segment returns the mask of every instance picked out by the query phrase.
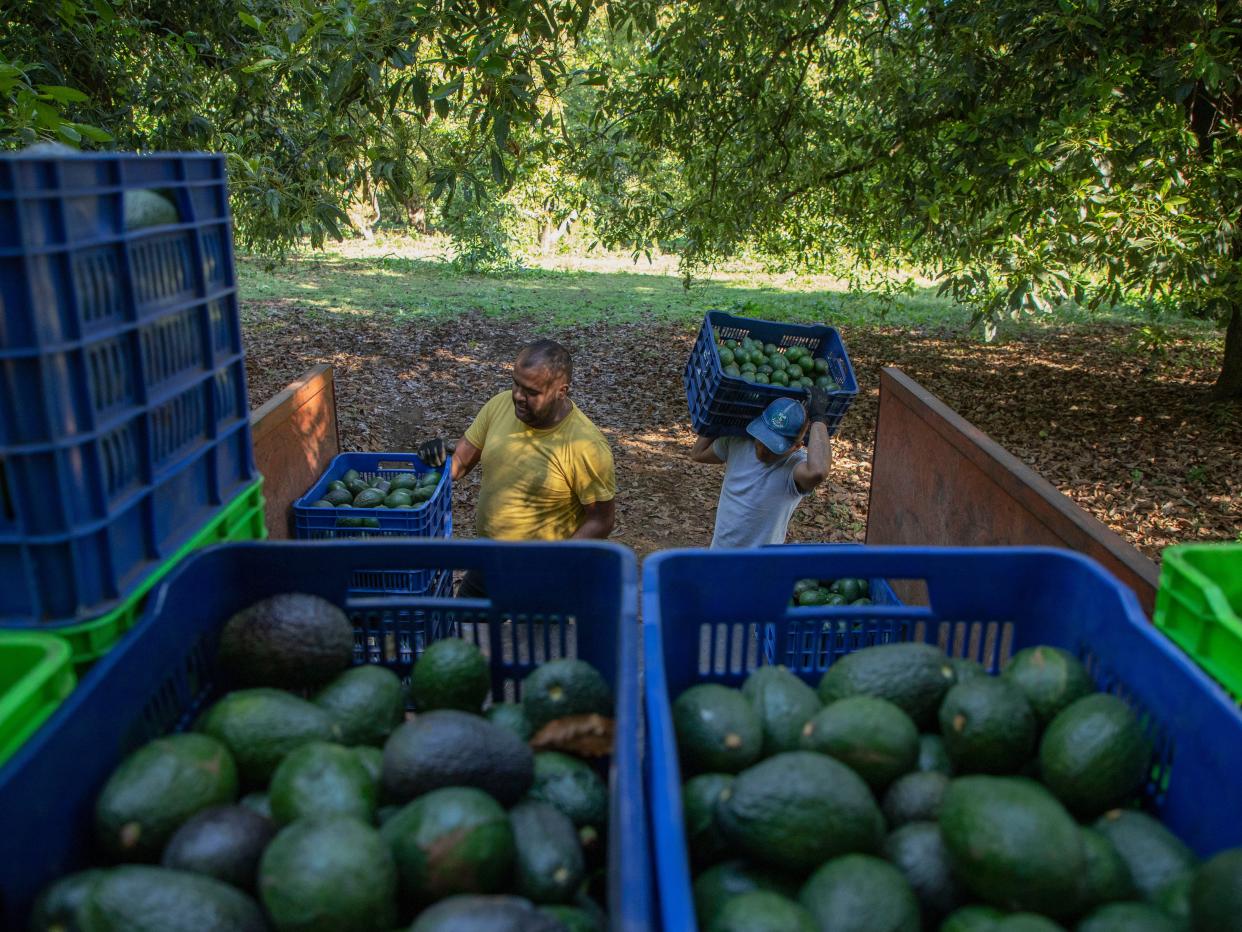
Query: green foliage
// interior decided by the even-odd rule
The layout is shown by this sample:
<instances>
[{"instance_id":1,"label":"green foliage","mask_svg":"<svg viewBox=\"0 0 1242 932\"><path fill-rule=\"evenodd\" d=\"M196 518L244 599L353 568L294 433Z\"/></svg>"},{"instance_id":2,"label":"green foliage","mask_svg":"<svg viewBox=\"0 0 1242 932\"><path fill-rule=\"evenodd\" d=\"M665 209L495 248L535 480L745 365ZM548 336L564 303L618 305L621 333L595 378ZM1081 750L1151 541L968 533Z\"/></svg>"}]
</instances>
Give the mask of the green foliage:
<instances>
[{"instance_id":1,"label":"green foliage","mask_svg":"<svg viewBox=\"0 0 1242 932\"><path fill-rule=\"evenodd\" d=\"M241 0L189 5L143 0L20 0L6 12L6 30L0 48L0 89L6 145L21 145L35 138L59 137L74 143L109 143L108 135L126 149L204 149L228 152L238 237L243 248L277 252L306 238L315 246L349 232L349 208L377 203L405 206L447 196L483 178L501 189L510 185L517 160L538 158L559 130L558 96L596 77L573 64L569 48L591 19L593 0L560 0L515 4L470 0L321 3L317 0Z\"/></svg>"},{"instance_id":2,"label":"green foliage","mask_svg":"<svg viewBox=\"0 0 1242 932\"><path fill-rule=\"evenodd\" d=\"M1238 208L1242 200L1242 110L1242 30L1225 6L1205 0L956 0L947 4L847 2L794 6L749 0L693 0L665 9L644 61L612 82L593 126L624 126L629 169L653 179L667 159L678 164L682 188L669 191L657 182L613 203L604 220L611 234L639 245L680 234L688 266L709 265L752 244L778 258L839 269L873 269L911 263L939 277L946 291L990 324L1071 302L1097 308L1134 296L1175 297L1220 320L1242 304Z\"/></svg>"}]
</instances>

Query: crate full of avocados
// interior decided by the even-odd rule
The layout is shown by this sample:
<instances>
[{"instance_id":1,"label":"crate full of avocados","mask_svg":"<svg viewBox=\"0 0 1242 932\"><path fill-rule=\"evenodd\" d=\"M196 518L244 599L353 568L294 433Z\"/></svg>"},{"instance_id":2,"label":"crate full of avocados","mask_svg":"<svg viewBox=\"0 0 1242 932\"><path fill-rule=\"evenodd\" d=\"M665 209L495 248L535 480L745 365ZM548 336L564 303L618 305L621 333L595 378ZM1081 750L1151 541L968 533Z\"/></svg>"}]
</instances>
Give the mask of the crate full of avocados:
<instances>
[{"instance_id":1,"label":"crate full of avocados","mask_svg":"<svg viewBox=\"0 0 1242 932\"><path fill-rule=\"evenodd\" d=\"M714 435L744 435L746 426L777 398L786 397L805 402L813 385L828 391L831 401L826 422L830 434L834 434L858 391L854 370L838 331L830 326L786 324L735 316L719 311L708 311L682 375L694 431Z\"/></svg>"},{"instance_id":2,"label":"crate full of avocados","mask_svg":"<svg viewBox=\"0 0 1242 932\"><path fill-rule=\"evenodd\" d=\"M431 469L414 453L343 453L335 457L321 479L293 505L296 536L300 539L380 538L405 537L450 537L452 529L451 500L451 458L439 469Z\"/></svg>"},{"instance_id":3,"label":"crate full of avocados","mask_svg":"<svg viewBox=\"0 0 1242 932\"><path fill-rule=\"evenodd\" d=\"M10 628L78 624L115 609L189 539L258 478L253 461L224 155L196 153L79 153L46 145L0 157L0 578L23 582L0 587L0 624Z\"/></svg>"},{"instance_id":4,"label":"crate full of avocados","mask_svg":"<svg viewBox=\"0 0 1242 932\"><path fill-rule=\"evenodd\" d=\"M630 550L604 543L403 542L230 543L197 553L157 589L141 622L0 773L0 927L9 928L159 929L163 932L388 932L393 929L650 929L650 881L640 764L635 559ZM481 571L489 599L355 595L350 580L359 572L409 569Z\"/></svg>"},{"instance_id":5,"label":"crate full of avocados","mask_svg":"<svg viewBox=\"0 0 1242 932\"><path fill-rule=\"evenodd\" d=\"M977 549L801 547L659 553L645 561L643 615L651 814L662 928L683 930L838 929L1128 932L1187 929L1215 932L1237 929L1242 901L1242 716L1229 697L1147 623L1133 593L1093 562L1069 551L1035 548ZM836 591L851 596L875 578L902 580L903 604L790 599L831 578Z\"/></svg>"}]
</instances>

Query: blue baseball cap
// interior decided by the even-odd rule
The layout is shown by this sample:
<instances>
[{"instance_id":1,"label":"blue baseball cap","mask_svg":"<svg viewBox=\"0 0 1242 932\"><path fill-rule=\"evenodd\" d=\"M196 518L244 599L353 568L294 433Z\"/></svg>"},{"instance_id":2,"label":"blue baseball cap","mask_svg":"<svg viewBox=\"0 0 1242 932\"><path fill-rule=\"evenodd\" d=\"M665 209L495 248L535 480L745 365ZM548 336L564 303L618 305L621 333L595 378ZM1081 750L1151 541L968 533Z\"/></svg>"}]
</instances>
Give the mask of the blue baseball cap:
<instances>
[{"instance_id":1,"label":"blue baseball cap","mask_svg":"<svg viewBox=\"0 0 1242 932\"><path fill-rule=\"evenodd\" d=\"M752 420L747 427L747 433L762 443L772 452L779 455L788 452L801 433L805 422L805 412L801 404L791 398L778 398L770 403L761 415Z\"/></svg>"}]
</instances>

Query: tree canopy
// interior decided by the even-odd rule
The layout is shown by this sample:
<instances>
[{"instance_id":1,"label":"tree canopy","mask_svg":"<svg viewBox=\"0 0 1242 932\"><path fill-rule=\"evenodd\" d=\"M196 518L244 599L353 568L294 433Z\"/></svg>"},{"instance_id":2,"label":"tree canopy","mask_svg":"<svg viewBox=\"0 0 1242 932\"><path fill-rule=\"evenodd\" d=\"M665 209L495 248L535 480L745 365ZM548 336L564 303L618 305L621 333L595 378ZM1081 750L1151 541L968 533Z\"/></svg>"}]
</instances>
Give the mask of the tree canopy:
<instances>
[{"instance_id":1,"label":"tree canopy","mask_svg":"<svg viewBox=\"0 0 1242 932\"><path fill-rule=\"evenodd\" d=\"M50 136L85 145L218 149L229 153L239 233L245 245L268 249L341 234L350 202L380 194L394 203L470 204L475 223L513 190L564 213L580 209L606 243L638 249L674 245L688 273L749 249L775 262L866 271L906 265L931 273L986 322L1074 302L1094 306L1125 300L1167 301L1227 323L1225 362L1217 388L1221 396L1242 397L1242 122L1242 11L1223 0L950 0L919 3L848 0L806 5L758 0L463 0L317 3L312 0L240 0L210 5L104 0L36 4L22 0L0 45L0 125L11 142Z\"/></svg>"}]
</instances>

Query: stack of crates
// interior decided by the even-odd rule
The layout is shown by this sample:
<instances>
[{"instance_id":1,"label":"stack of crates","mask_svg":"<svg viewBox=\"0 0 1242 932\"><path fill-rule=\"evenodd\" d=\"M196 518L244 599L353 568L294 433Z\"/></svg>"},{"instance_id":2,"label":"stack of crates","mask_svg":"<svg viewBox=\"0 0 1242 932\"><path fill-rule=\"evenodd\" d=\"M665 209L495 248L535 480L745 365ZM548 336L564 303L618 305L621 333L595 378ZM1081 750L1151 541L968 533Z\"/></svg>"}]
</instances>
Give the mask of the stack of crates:
<instances>
[{"instance_id":1,"label":"stack of crates","mask_svg":"<svg viewBox=\"0 0 1242 932\"><path fill-rule=\"evenodd\" d=\"M1242 702L1242 543L1183 544L1168 548L1162 554L1161 576L1153 620L1158 627L1238 700Z\"/></svg>"},{"instance_id":2,"label":"stack of crates","mask_svg":"<svg viewBox=\"0 0 1242 932\"><path fill-rule=\"evenodd\" d=\"M80 671L110 648L138 617L148 591L193 548L222 540L246 540L264 536L262 490L253 459L224 159L210 154L85 154L31 150L0 158L0 580L0 629L59 636L69 644L71 666Z\"/></svg>"}]
</instances>

